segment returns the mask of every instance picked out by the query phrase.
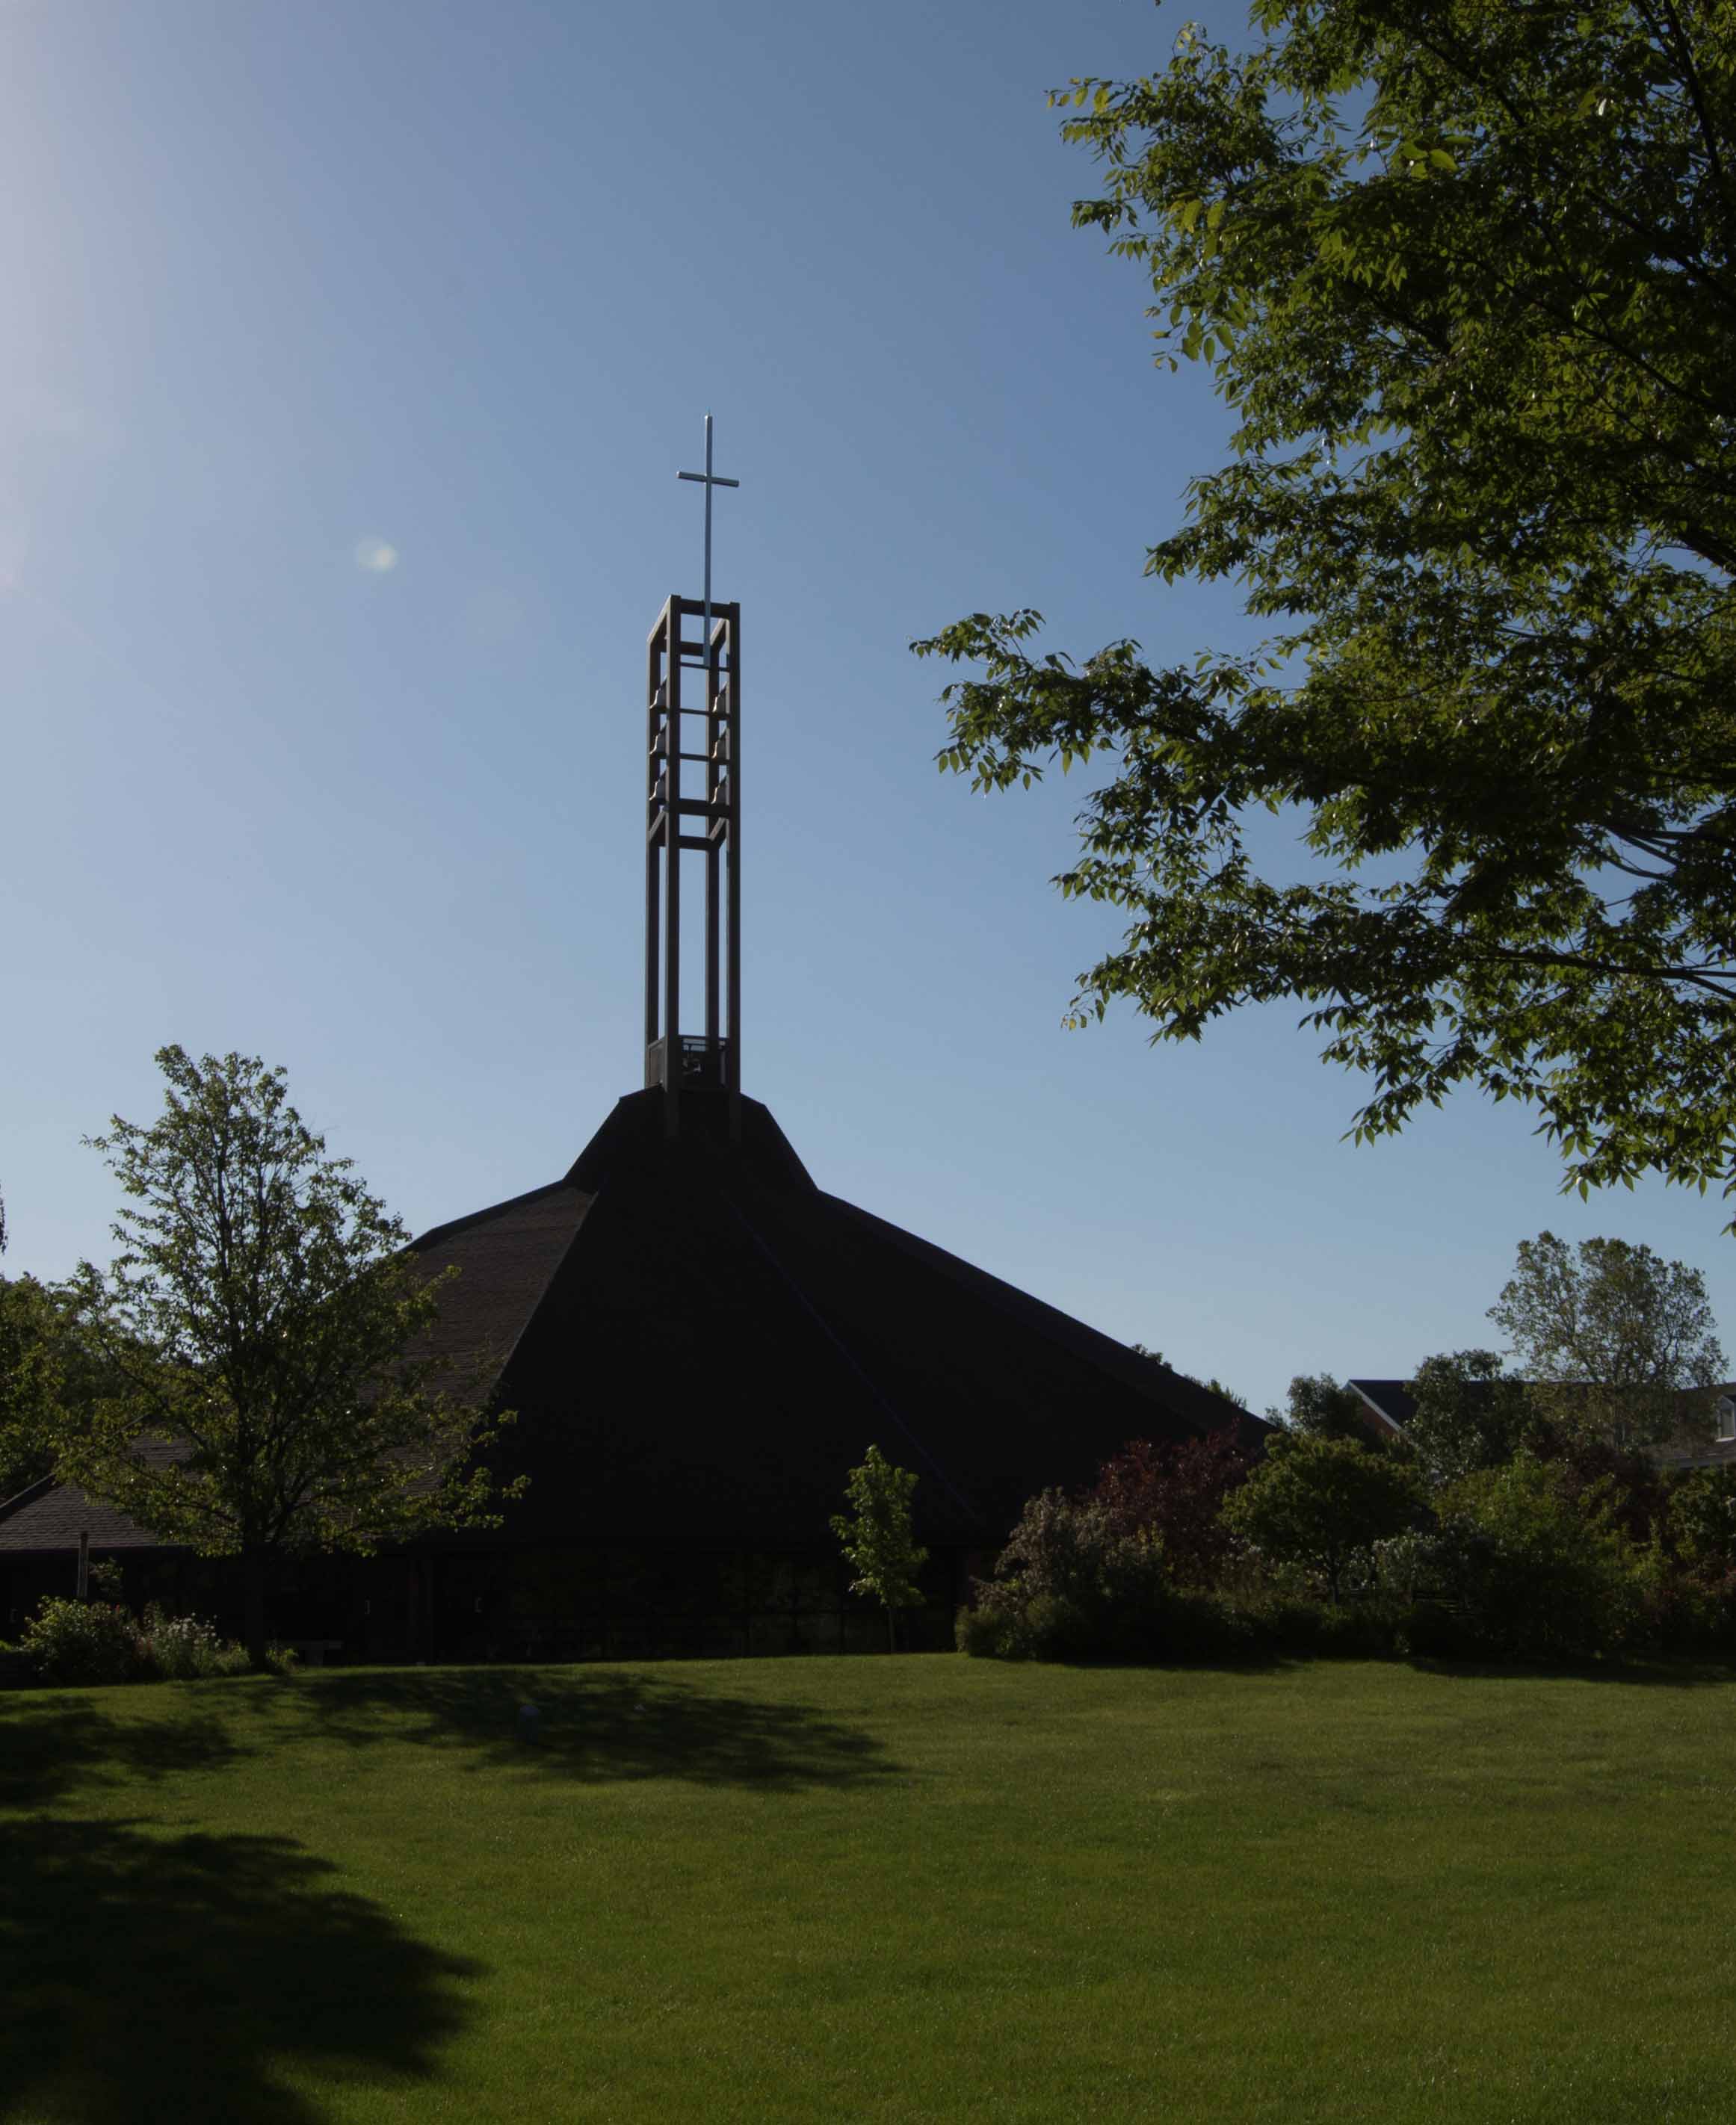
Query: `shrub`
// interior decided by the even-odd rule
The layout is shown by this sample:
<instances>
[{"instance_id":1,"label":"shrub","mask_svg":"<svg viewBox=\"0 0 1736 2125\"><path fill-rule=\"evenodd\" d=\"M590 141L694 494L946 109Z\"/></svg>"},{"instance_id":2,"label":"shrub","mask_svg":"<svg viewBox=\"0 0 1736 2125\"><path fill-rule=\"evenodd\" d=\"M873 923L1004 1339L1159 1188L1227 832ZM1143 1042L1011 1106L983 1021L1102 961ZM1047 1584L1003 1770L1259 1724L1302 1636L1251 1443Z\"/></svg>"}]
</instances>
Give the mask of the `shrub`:
<instances>
[{"instance_id":1,"label":"shrub","mask_svg":"<svg viewBox=\"0 0 1736 2125\"><path fill-rule=\"evenodd\" d=\"M1006 1607L993 1600L993 1587L979 1587L977 1604L960 1606L955 1616L955 1641L957 1650L969 1657L1013 1658L1010 1616Z\"/></svg>"},{"instance_id":2,"label":"shrub","mask_svg":"<svg viewBox=\"0 0 1736 2125\"><path fill-rule=\"evenodd\" d=\"M1668 1528L1674 1547L1685 1564L1696 1574L1719 1578L1736 1569L1736 1467L1727 1465L1691 1470L1678 1477L1668 1491L1667 1510Z\"/></svg>"},{"instance_id":3,"label":"shrub","mask_svg":"<svg viewBox=\"0 0 1736 2125\"><path fill-rule=\"evenodd\" d=\"M1422 1659L1459 1660L1475 1658L1488 1651L1475 1620L1456 1606L1441 1600L1424 1598L1408 1604L1400 1614L1395 1632L1395 1650L1402 1655Z\"/></svg>"},{"instance_id":4,"label":"shrub","mask_svg":"<svg viewBox=\"0 0 1736 2125\"><path fill-rule=\"evenodd\" d=\"M139 1619L116 1603L51 1597L42 1603L18 1642L44 1682L61 1684L106 1684L163 1680L187 1680L246 1673L251 1666L244 1647L221 1638L212 1623L191 1615L172 1615L159 1604L149 1604ZM275 1646L267 1651L268 1664L277 1672L288 1673L295 1663L294 1652Z\"/></svg>"},{"instance_id":5,"label":"shrub","mask_svg":"<svg viewBox=\"0 0 1736 2125\"><path fill-rule=\"evenodd\" d=\"M149 1671L147 1646L138 1623L123 1608L109 1604L52 1597L45 1600L27 1624L19 1642L45 1682L71 1684L99 1684L144 1680Z\"/></svg>"},{"instance_id":6,"label":"shrub","mask_svg":"<svg viewBox=\"0 0 1736 2125\"><path fill-rule=\"evenodd\" d=\"M1257 1458L1256 1450L1234 1423L1201 1436L1171 1442L1132 1441L1103 1466L1091 1498L1106 1510L1114 1534L1148 1536L1159 1543L1171 1581L1191 1586L1215 1585L1234 1548L1234 1538L1219 1516L1224 1498L1247 1480Z\"/></svg>"},{"instance_id":7,"label":"shrub","mask_svg":"<svg viewBox=\"0 0 1736 2125\"><path fill-rule=\"evenodd\" d=\"M995 1579L979 1587L977 1609L959 1641L963 1649L1008 1657L1068 1658L1137 1655L1162 1638L1170 1591L1159 1546L1147 1537L1118 1533L1111 1513L1097 1501L1071 1501L1060 1490L1050 1490L1029 1501L997 1564Z\"/></svg>"},{"instance_id":8,"label":"shrub","mask_svg":"<svg viewBox=\"0 0 1736 2125\"><path fill-rule=\"evenodd\" d=\"M213 1623L191 1615L171 1615L158 1604L151 1604L146 1609L142 1628L150 1669L157 1677L167 1680L187 1680L248 1672L250 1664L245 1648L219 1638Z\"/></svg>"},{"instance_id":9,"label":"shrub","mask_svg":"<svg viewBox=\"0 0 1736 2125\"><path fill-rule=\"evenodd\" d=\"M1658 1633L1668 1649L1736 1656L1736 1569L1720 1576L1679 1574L1669 1581Z\"/></svg>"},{"instance_id":10,"label":"shrub","mask_svg":"<svg viewBox=\"0 0 1736 2125\"><path fill-rule=\"evenodd\" d=\"M1168 1660L1234 1656L1250 1645L1250 1633L1229 1600L1210 1591L1173 1584L1163 1544L1148 1534L1119 1532L1115 1515L1097 1496L1073 1501L1057 1490L1030 1500L997 1565L997 1577L978 1586L976 1606L960 1611L955 1629L959 1650L979 1656L1059 1660Z\"/></svg>"},{"instance_id":11,"label":"shrub","mask_svg":"<svg viewBox=\"0 0 1736 2125\"><path fill-rule=\"evenodd\" d=\"M1368 1576L1374 1546L1403 1532L1423 1510L1418 1480L1404 1465L1351 1439L1304 1435L1273 1441L1262 1465L1225 1501L1221 1515L1227 1527L1276 1563L1300 1565L1319 1576L1334 1607L1359 1576Z\"/></svg>"},{"instance_id":12,"label":"shrub","mask_svg":"<svg viewBox=\"0 0 1736 2125\"><path fill-rule=\"evenodd\" d=\"M1404 1604L1374 1593L1334 1607L1277 1587L1255 1587L1241 1591L1226 1606L1241 1642L1252 1651L1281 1656L1385 1657L1397 1652L1401 1644Z\"/></svg>"},{"instance_id":13,"label":"shrub","mask_svg":"<svg viewBox=\"0 0 1736 2125\"><path fill-rule=\"evenodd\" d=\"M1433 1593L1454 1619L1448 1633L1462 1634L1462 1650L1498 1658L1576 1659L1612 1651L1643 1634L1646 1560L1615 1523L1613 1500L1595 1487L1575 1496L1572 1472L1521 1451L1507 1467L1476 1472L1451 1487L1439 1499L1439 1532L1427 1547L1427 1568L1434 1579Z\"/></svg>"}]
</instances>

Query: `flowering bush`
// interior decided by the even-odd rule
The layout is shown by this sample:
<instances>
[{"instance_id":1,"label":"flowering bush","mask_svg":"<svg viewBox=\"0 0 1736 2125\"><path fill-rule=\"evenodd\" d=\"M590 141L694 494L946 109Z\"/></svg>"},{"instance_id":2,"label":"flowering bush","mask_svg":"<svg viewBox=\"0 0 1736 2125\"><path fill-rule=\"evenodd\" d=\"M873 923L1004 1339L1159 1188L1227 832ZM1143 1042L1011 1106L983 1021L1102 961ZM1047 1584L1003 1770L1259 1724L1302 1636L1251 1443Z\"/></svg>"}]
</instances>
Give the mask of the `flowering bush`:
<instances>
[{"instance_id":1,"label":"flowering bush","mask_svg":"<svg viewBox=\"0 0 1736 2125\"><path fill-rule=\"evenodd\" d=\"M139 1623L120 1605L54 1597L45 1600L26 1626L20 1642L21 1649L30 1655L41 1679L52 1683L78 1684L120 1683L144 1679L149 1671L148 1650Z\"/></svg>"},{"instance_id":2,"label":"flowering bush","mask_svg":"<svg viewBox=\"0 0 1736 2125\"><path fill-rule=\"evenodd\" d=\"M1113 1509L1097 1497L1076 1501L1051 1490L1030 1501L998 1561L994 1579L976 1587L976 1606L960 1611L955 1638L960 1651L979 1656L1049 1659L1163 1659L1224 1654L1238 1649L1242 1636L1225 1604L1213 1594L1173 1585L1162 1543L1148 1533L1121 1533Z\"/></svg>"},{"instance_id":3,"label":"flowering bush","mask_svg":"<svg viewBox=\"0 0 1736 2125\"><path fill-rule=\"evenodd\" d=\"M152 1604L144 1610L144 1631L151 1669L160 1680L182 1680L248 1672L249 1663L245 1649L235 1642L222 1641L211 1623L191 1615L176 1616L167 1614L160 1604Z\"/></svg>"},{"instance_id":4,"label":"flowering bush","mask_svg":"<svg viewBox=\"0 0 1736 2125\"><path fill-rule=\"evenodd\" d=\"M220 1637L212 1623L194 1616L170 1614L159 1603L149 1604L140 1619L116 1603L50 1597L43 1602L23 1633L18 1647L31 1656L39 1677L46 1683L70 1685L106 1684L159 1680L185 1680L246 1673L250 1665L244 1647ZM287 1671L294 1656L274 1647L268 1656L274 1670Z\"/></svg>"}]
</instances>

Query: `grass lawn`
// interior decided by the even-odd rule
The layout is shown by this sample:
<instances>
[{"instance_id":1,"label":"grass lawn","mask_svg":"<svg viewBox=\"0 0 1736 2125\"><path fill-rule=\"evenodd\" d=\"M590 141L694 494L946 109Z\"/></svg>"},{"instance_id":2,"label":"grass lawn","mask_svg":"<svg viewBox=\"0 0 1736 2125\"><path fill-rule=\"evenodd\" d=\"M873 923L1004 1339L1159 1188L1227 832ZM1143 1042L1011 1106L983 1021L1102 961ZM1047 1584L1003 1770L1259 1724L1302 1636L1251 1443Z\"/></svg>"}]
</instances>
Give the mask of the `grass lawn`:
<instances>
[{"instance_id":1,"label":"grass lawn","mask_svg":"<svg viewBox=\"0 0 1736 2125\"><path fill-rule=\"evenodd\" d=\"M1394 1665L1322 1663L1250 1672L1056 1670L925 1657L540 1670L325 1670L297 1679L0 1696L0 2119L53 2125L405 2120L1191 2120L1736 2121L1736 1681L1685 1671L1631 1680L1426 1673ZM541 1745L517 1738L517 1705L541 1708Z\"/></svg>"}]
</instances>

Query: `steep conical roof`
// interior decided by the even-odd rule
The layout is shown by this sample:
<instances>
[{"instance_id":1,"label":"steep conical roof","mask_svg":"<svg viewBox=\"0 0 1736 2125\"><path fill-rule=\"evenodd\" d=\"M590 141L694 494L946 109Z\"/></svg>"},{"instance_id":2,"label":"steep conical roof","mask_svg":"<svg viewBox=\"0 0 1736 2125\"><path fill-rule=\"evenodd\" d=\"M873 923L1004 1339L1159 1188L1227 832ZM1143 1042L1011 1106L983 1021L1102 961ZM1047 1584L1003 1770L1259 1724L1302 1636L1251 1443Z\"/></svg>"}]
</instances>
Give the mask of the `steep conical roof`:
<instances>
[{"instance_id":1,"label":"steep conical roof","mask_svg":"<svg viewBox=\"0 0 1736 2125\"><path fill-rule=\"evenodd\" d=\"M1025 1497L1049 1484L1088 1482L1099 1463L1130 1438L1190 1436L1240 1416L1234 1405L961 1260L817 1188L767 1108L743 1099L739 1143L728 1143L724 1095L685 1093L680 1137L665 1140L662 1092L625 1096L561 1180L425 1234L415 1244L432 1266L460 1270L443 1308L436 1347L465 1359L488 1351L502 1401L521 1413L510 1453L533 1479L507 1529L519 1539L787 1544L824 1542L849 1469L870 1442L919 1474L918 1521L932 1540L998 1543Z\"/></svg>"}]
</instances>

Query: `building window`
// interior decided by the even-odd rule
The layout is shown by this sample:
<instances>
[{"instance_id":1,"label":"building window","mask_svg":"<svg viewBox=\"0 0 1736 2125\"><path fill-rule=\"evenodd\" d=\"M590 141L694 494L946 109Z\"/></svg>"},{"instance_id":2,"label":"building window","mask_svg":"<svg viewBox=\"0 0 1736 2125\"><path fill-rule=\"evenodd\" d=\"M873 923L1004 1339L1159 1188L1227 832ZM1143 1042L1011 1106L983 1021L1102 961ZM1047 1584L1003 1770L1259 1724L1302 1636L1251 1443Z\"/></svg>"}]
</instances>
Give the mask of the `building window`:
<instances>
[{"instance_id":1,"label":"building window","mask_svg":"<svg viewBox=\"0 0 1736 2125\"><path fill-rule=\"evenodd\" d=\"M1736 1441L1736 1402L1727 1396L1719 1397L1716 1404L1717 1439L1721 1442Z\"/></svg>"}]
</instances>

